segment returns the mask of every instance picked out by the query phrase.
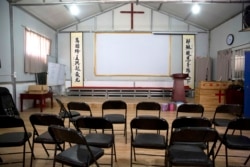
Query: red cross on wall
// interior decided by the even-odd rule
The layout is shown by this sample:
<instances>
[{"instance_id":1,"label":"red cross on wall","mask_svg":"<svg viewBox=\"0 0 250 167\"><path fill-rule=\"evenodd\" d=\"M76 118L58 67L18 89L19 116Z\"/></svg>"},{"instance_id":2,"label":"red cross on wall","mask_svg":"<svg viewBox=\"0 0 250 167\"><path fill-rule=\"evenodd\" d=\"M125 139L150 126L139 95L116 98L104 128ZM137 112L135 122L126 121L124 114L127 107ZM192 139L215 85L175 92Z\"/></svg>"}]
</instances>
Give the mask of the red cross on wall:
<instances>
[{"instance_id":1,"label":"red cross on wall","mask_svg":"<svg viewBox=\"0 0 250 167\"><path fill-rule=\"evenodd\" d=\"M120 11L120 13L131 14L131 29L132 31L134 27L133 26L133 22L134 24L133 18L134 14L142 14L145 12L141 11L134 11L133 3L131 3L131 11Z\"/></svg>"},{"instance_id":2,"label":"red cross on wall","mask_svg":"<svg viewBox=\"0 0 250 167\"><path fill-rule=\"evenodd\" d=\"M224 96L225 96L225 94L221 92L223 91L219 90L219 93L217 93L214 95L219 97L219 103L221 103L221 97Z\"/></svg>"}]
</instances>

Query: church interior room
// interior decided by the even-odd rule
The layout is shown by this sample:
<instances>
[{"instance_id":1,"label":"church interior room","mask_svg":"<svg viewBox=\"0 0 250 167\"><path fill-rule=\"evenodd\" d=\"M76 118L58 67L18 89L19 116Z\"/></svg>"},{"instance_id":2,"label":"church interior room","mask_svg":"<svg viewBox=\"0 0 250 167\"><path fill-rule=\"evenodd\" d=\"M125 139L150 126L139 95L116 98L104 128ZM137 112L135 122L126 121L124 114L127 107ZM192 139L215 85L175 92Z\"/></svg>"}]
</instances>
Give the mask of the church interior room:
<instances>
[{"instance_id":1,"label":"church interior room","mask_svg":"<svg viewBox=\"0 0 250 167\"><path fill-rule=\"evenodd\" d=\"M11 114L20 116L24 121L28 131L32 132L33 128L30 122L30 116L37 113L44 114L59 114L62 108L61 101L67 111L69 102L83 102L90 106L93 116L102 117L102 108L105 101L113 100L124 101L127 107L126 134L126 143L123 135L115 135L117 162L113 162L113 166L125 167L130 165L131 137L130 121L136 117L137 105L141 102L155 102L160 105L159 116L167 121L169 125L169 140L171 135L171 124L176 118L178 107L185 104L199 104L204 108L203 117L212 119L218 106L226 104L233 105L238 105L242 107L241 116L245 118L250 117L250 65L250 36L250 0L122 0L0 0L0 34L1 38L0 47L0 86L3 90L0 97L0 115L9 115L12 106L16 111ZM250 151L229 150L229 155L242 155L246 157L228 157L229 167L238 166L250 166L250 162L245 163ZM35 147L37 157L46 157L46 160L33 159L32 166L38 167L45 166L53 166L53 161L49 160L42 146ZM138 161L151 166L155 164L164 166L164 159L160 157L152 157L141 159L138 155ZM215 159L215 166L226 167L224 146L221 146L218 154ZM29 147L26 143L26 151L25 166L30 166L31 155ZM16 158L21 159L21 155L16 157L0 155L0 164L6 161L11 161ZM110 156L100 157L100 166L110 160ZM65 119L65 126L74 128L75 122ZM221 134L225 132L225 127L214 128ZM122 124L117 125L113 124L114 128L122 129ZM0 154L9 151L0 147ZM6 88L10 94L10 98L6 98ZM13 163L5 166L13 167ZM153 154L159 151L154 149ZM60 166L60 162L55 165Z\"/></svg>"}]
</instances>

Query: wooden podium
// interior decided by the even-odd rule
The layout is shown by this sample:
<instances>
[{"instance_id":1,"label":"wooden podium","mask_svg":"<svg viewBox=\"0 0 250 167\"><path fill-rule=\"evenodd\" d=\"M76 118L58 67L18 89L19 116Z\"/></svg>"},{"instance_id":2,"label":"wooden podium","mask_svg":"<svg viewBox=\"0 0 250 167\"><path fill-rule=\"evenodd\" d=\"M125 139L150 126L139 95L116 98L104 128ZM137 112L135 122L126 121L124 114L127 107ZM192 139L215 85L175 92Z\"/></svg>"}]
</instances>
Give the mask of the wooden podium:
<instances>
[{"instance_id":1,"label":"wooden podium","mask_svg":"<svg viewBox=\"0 0 250 167\"><path fill-rule=\"evenodd\" d=\"M188 74L178 73L176 74L172 74L172 76L174 80L173 91L172 100L176 102L184 102L185 104L186 100L185 95L184 78L185 80L188 76Z\"/></svg>"},{"instance_id":2,"label":"wooden podium","mask_svg":"<svg viewBox=\"0 0 250 167\"><path fill-rule=\"evenodd\" d=\"M231 83L232 82L224 81L225 82L221 81L201 81L198 86L195 90L195 103L198 103L204 106L205 111L215 111L216 107L221 104L225 104L225 91Z\"/></svg>"}]
</instances>

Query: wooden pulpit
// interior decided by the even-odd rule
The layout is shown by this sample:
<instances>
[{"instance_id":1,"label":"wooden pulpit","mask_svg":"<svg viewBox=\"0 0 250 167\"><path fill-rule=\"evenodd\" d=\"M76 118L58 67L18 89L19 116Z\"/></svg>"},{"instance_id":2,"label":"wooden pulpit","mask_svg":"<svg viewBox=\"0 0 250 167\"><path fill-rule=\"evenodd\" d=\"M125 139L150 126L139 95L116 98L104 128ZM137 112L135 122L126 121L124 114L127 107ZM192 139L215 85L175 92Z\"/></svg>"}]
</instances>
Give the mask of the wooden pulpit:
<instances>
[{"instance_id":1,"label":"wooden pulpit","mask_svg":"<svg viewBox=\"0 0 250 167\"><path fill-rule=\"evenodd\" d=\"M172 101L179 102L186 102L185 94L184 79L186 79L188 76L188 74L178 73L174 74L172 74L172 76L174 80L173 88L172 97Z\"/></svg>"},{"instance_id":2,"label":"wooden pulpit","mask_svg":"<svg viewBox=\"0 0 250 167\"><path fill-rule=\"evenodd\" d=\"M225 91L231 83L232 82L226 81L201 81L198 86L195 90L195 103L198 103L204 106L205 111L215 111L216 107L221 104L225 104Z\"/></svg>"}]
</instances>

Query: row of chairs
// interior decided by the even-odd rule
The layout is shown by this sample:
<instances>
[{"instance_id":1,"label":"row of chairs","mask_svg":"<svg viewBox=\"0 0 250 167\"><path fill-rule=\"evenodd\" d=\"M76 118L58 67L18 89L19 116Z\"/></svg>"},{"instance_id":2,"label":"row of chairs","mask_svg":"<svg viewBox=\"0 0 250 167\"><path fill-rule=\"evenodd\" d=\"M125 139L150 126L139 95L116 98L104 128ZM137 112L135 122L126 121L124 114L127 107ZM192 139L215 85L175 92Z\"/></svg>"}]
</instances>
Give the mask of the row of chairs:
<instances>
[{"instance_id":1,"label":"row of chairs","mask_svg":"<svg viewBox=\"0 0 250 167\"><path fill-rule=\"evenodd\" d=\"M216 126L222 126L227 127L228 123L233 119L231 118L227 118L225 119L223 115L221 118L216 118L221 114L228 114L235 117L235 118L243 116L242 115L242 106L238 105L231 105L225 104L227 105L221 105L217 107L212 120L211 120L215 127ZM196 104L184 104L177 108L176 117L179 117L179 114L182 112L186 112L199 113L202 118L204 110L204 109L202 105ZM140 102L142 103L138 103L136 107L136 116L140 115L138 113L139 110L150 110L150 111L154 110L158 110L159 111L155 113L159 113L160 114L153 117L160 117L161 106L159 104L155 103L154 105L149 103L153 103L151 102ZM218 148L216 155L217 156L219 150ZM222 141L219 147L220 148L222 144ZM106 103L110 103L110 100L109 102ZM126 103L124 102L123 102L124 104ZM222 136L222 135L223 134L219 135ZM227 154L226 157L228 157ZM227 160L226 163L228 163ZM246 164L247 160L245 163Z\"/></svg>"},{"instance_id":2,"label":"row of chairs","mask_svg":"<svg viewBox=\"0 0 250 167\"><path fill-rule=\"evenodd\" d=\"M103 117L107 120L108 120L114 124L123 124L124 126L123 130L117 129L115 130L119 131L123 131L123 134L125 138L125 143L127 143L127 104L125 101L119 100L106 100L102 105L102 117ZM67 103L67 107L64 105L60 99L56 99L56 100L60 107L60 116L65 119L65 118L69 119L69 123L68 127L70 127L70 123L75 124L75 121L78 117L83 115L88 116L93 116L92 113L90 106L86 103L82 102L71 102ZM143 102L139 102L136 106L136 116L140 116L142 111L151 111L156 117L160 117L161 109L161 105L156 102L147 101ZM147 114L150 112L146 113Z\"/></svg>"},{"instance_id":3,"label":"row of chairs","mask_svg":"<svg viewBox=\"0 0 250 167\"><path fill-rule=\"evenodd\" d=\"M12 164L21 163L23 167L25 167L26 150L26 146L27 142L28 144L31 149L31 143L29 139L32 137L32 133L27 131L27 129L23 120L19 115L19 113L17 109L11 94L8 89L4 87L0 87L0 126L1 130L0 137L0 148L5 148L4 150L4 151L0 153L1 157L3 155L16 155L20 154L22 155L22 159L15 158L17 156L11 156L13 157L15 159L11 162L5 162L4 159L0 158L0 165ZM10 151L6 148L10 148L11 147L22 147L22 151Z\"/></svg>"},{"instance_id":4,"label":"row of chairs","mask_svg":"<svg viewBox=\"0 0 250 167\"><path fill-rule=\"evenodd\" d=\"M124 130L124 134L127 139L126 130L126 119L127 109L126 104L124 101L116 100L110 100L105 102L104 102L102 106L102 116L114 123L117 123L115 119L119 117L122 118L123 122L119 122L125 124ZM226 105L221 105L216 108L214 115L211 121L215 127L218 126L222 126L227 127L228 123L232 120L232 115L236 118L242 116L243 111L242 106L238 105L224 104ZM202 105L198 104L184 104L180 106L179 106L176 113L176 118L182 115L180 114L185 112L184 116L188 113L199 114L198 116L202 117L204 112L204 109ZM154 116L150 116L151 117L159 117L160 119L161 108L160 104L155 102L141 102L136 105L136 116L137 116L141 115L139 114L140 110L147 111L152 111L156 113ZM107 115L103 114L105 109L115 109L116 114ZM117 109L124 109L126 113L122 114L117 114ZM68 105L69 112L73 111L74 110L69 109L73 107L69 107L71 102ZM225 114L230 115L230 118L225 118ZM216 155L217 156L219 150L218 148ZM147 112L147 117L150 115ZM220 148L222 144L222 142L219 147Z\"/></svg>"},{"instance_id":5,"label":"row of chairs","mask_svg":"<svg viewBox=\"0 0 250 167\"><path fill-rule=\"evenodd\" d=\"M85 154L81 155L84 159L78 159L78 155L85 151L81 149L77 150L75 146L70 147L70 148L66 153L62 153L56 156L57 150L63 151L65 148L65 146L61 147L64 142L74 143L81 142L85 143L86 147L90 148L95 147L94 150L101 150L98 148L110 148L110 153L111 157L111 161L108 165L112 166L113 162L113 156L117 162L116 154L114 133L113 130L113 126L111 122L101 117L88 117L80 116L75 120L74 124L75 128L73 129L82 134L82 137L76 134L75 135L59 134L60 139L52 135L51 136L51 132L47 131L49 126L53 125L62 129L64 127L72 133L74 132L68 128L70 127L65 127L63 119L59 116L54 114L45 114L38 113L30 115L30 121L34 130L33 141L31 152L32 152L31 161L31 167L33 159L38 159L34 153L35 144L42 144L42 145L48 156L49 156L48 149L45 145L52 144L57 144L57 146L51 150L55 151L55 161L62 162L69 165L72 161L71 165L76 166L88 166L88 163L91 163L92 161L88 162L84 157ZM83 138L82 140L78 137ZM44 159L43 157L39 159ZM55 162L53 166L55 166ZM40 127L43 126L43 128Z\"/></svg>"},{"instance_id":6,"label":"row of chairs","mask_svg":"<svg viewBox=\"0 0 250 167\"><path fill-rule=\"evenodd\" d=\"M111 122L102 117L78 117L74 124L77 129L70 129L62 125L63 121L58 115L42 114L31 114L30 119L31 123L34 128L34 134L33 143L48 144L57 144L55 148L54 163L59 162L67 165L78 166L87 166L95 162L99 167L97 160L104 155L104 151L100 148L111 148L111 161L110 166L113 166L113 155L116 159L115 143L113 129ZM168 147L168 134L169 127L168 123L165 119L156 117L136 117L130 122L131 132L131 146L130 165L137 164L136 159L136 155L142 155L136 152L136 148L157 149L163 150L166 152L161 156L165 157L165 163L163 166L167 165L168 156L170 156L169 160L170 164L177 164L176 160L172 158L176 151L176 144L179 143L178 148L183 145L186 138L189 142L193 142L192 138L187 138L189 136L183 136L183 134L178 137L176 130L186 126L191 127L211 127L211 122L205 118L181 117L173 121L171 133L170 145ZM201 137L193 141L197 142L205 142L199 133L209 129L203 129L194 129L197 133L195 136ZM44 125L49 127L49 131L43 132L41 135L36 125ZM74 145L66 149L65 146L61 147L64 142L67 142L85 145L85 147L81 147L78 145ZM112 130L109 134L103 132L99 133L96 132L97 129L106 130ZM189 135L193 136L191 129L186 129L186 135ZM32 165L32 159L35 157L33 153L34 144L32 146L32 152L31 167ZM82 132L81 128L88 129L85 133L78 133ZM90 156L89 161L84 156L86 155ZM89 129L93 129L95 131L91 134ZM58 148L62 152L58 154L57 153ZM203 159L208 157L204 154L203 154ZM78 159L81 152L82 158ZM171 137L174 133L177 137ZM193 144L190 150L194 149ZM158 133L163 131L166 133ZM47 135L51 133L51 136ZM187 147L186 143L184 147ZM193 162L192 165L196 165ZM151 132L156 131L157 133ZM209 139L212 138L208 136ZM82 154L83 151L85 154ZM198 148L200 148L200 144ZM88 150L86 154L86 150Z\"/></svg>"},{"instance_id":7,"label":"row of chairs","mask_svg":"<svg viewBox=\"0 0 250 167\"><path fill-rule=\"evenodd\" d=\"M130 165L137 164L137 155L142 153L136 151L137 148L156 149L165 150L163 156L165 160L164 166L170 165L176 166L180 165L185 166L215 166L214 161L216 156L214 150L217 139L226 147L226 166L228 166L228 156L227 149L246 150L250 150L250 140L248 136L243 135L244 130L250 130L250 118L240 118L230 121L224 134L218 134L217 130L212 127L211 121L203 117L181 117L177 118L172 122L171 129L170 142L168 135L169 124L165 119L153 117L136 117L130 121L131 135L131 144ZM113 156L117 160L116 156L114 134L112 128L112 123L101 117L79 117L76 121L76 129L64 127L62 118L57 115L47 114L42 114L38 113L30 116L30 120L32 124L37 124L42 125L48 122L49 130L40 134L37 128L34 128L34 135L31 154L31 167L32 165L32 159L37 158L34 154L34 143L47 144L56 144L54 155L55 161L66 164L76 166L89 165L94 163L98 164L97 160L104 155L104 147L102 142L106 141L110 141L111 152L111 158L110 167L113 163ZM13 116L0 116L1 128L19 127L23 127L23 132L14 132L10 131L0 135L0 147L6 147L23 146L23 166L25 166L25 146L32 134L26 130L23 120L19 117ZM111 133L105 134L101 133L97 133L96 129L109 129L110 126ZM91 127L95 130L92 134L87 132L81 133L80 128L86 129ZM64 142L71 142L70 147L66 149ZM80 144L86 146L75 145L71 145L73 143ZM212 145L208 146L207 142L212 142ZM76 157L80 153L82 158ZM245 165L249 158L249 156L244 163ZM57 154L58 149L61 153ZM148 131L155 131L156 133L150 132ZM229 132L231 129L234 133ZM48 139L52 139L50 143ZM236 130L241 131L236 133ZM44 147L46 151L48 149Z\"/></svg>"},{"instance_id":8,"label":"row of chairs","mask_svg":"<svg viewBox=\"0 0 250 167\"><path fill-rule=\"evenodd\" d=\"M202 112L201 116L203 116L203 111L204 111L203 107L200 105L189 104L185 104L178 107L176 116L177 118L180 110L180 113L183 109L184 112L194 110L194 112L198 112L202 111L201 114ZM72 122L74 124L77 119L77 117L74 117L74 119L72 119L72 113L74 113L78 114L78 117L80 115L79 112L73 111L77 109L77 107L75 108L73 107L77 105L72 105L70 108L70 103L74 104L76 102L71 102L69 103L68 104L68 112L66 109L63 105L64 109L60 111L66 111L64 112L60 112L60 116L64 118L68 118L67 117L73 120ZM143 110L143 109L154 110L154 109L158 110L160 110L156 112L158 113L159 111L159 115L152 118L159 117L160 117L160 112L161 108L159 104L157 102L155 106L156 107L152 107L154 102L143 102L138 104L136 108L138 108L135 110L139 111L140 109ZM35 143L33 141L32 146L27 138L29 138L33 135L29 132L25 132L24 135L20 135L24 138L19 138L23 142L20 142L20 140L14 142L21 143L21 145L25 144L28 140L30 146L32 149L32 159L35 158L33 150L34 148L33 144ZM225 110L227 113L231 113L237 117L240 117L242 113L238 112L239 111L236 106L234 109L234 106L227 106L228 108L227 110L223 109L219 109L224 107L218 106L218 111L221 110L221 111ZM5 143L8 143L9 141L5 139L7 139L14 134L10 134L10 136L7 134L2 134L4 135L0 137L4 140L0 144L4 145L2 146L9 145ZM17 111L14 115L12 111L12 114L8 114L15 117L13 117L9 122L13 122L15 118L19 120L20 123L20 118ZM108 103L105 102L104 104L107 104L106 107L108 109L114 108L114 104L107 102ZM116 105L115 109L119 109L120 107L121 106L116 104L123 104L121 105L125 106L123 101L119 102L120 103L115 103ZM112 122L110 118L106 117L107 116L103 114L103 117L110 121L111 122ZM116 118L117 116L115 112L115 115L112 114L110 115L114 117L112 118ZM11 110L15 109L15 105L11 104L12 108ZM3 127L9 126L9 124L7 122ZM8 95L8 99L12 99L11 96ZM126 127L125 129L124 127L124 136L127 131L125 132ZM145 105L139 105L143 103L147 104ZM36 132L34 130L34 134L33 136L35 136ZM12 127L17 126L13 124ZM228 119L227 122L230 121L230 119ZM245 163L247 163L248 160L247 159ZM214 116L215 118L216 113L216 111ZM19 122L18 126L21 125ZM217 123L213 122L215 126L215 124ZM31 167L32 165L32 160L31 162ZM8 118L4 119L7 120L8 120ZM221 121L223 122L224 121L225 123L225 120ZM25 129L25 126L22 127ZM47 134L45 136L49 134L47 132ZM92 112L91 115L89 116L92 116ZM10 100L9 100L10 102L12 101ZM187 108L188 106L189 108L189 109ZM149 116L145 117L148 118L148 117ZM91 112L90 108L89 109Z\"/></svg>"},{"instance_id":9,"label":"row of chairs","mask_svg":"<svg viewBox=\"0 0 250 167\"><path fill-rule=\"evenodd\" d=\"M152 154L148 151L143 152L143 155L158 156L163 156L165 160L163 166L215 166L215 148L217 140L224 142L225 137L231 136L233 134L224 134L223 137L219 135L217 131L212 127L211 121L205 118L191 117L179 117L173 121L171 130L170 141L168 141L169 125L167 121L163 118L143 117L136 117L130 121L131 135L130 167L134 164L143 164L137 162L137 156L142 154L141 152L137 152L136 149L151 149L164 150L164 154L160 155ZM75 149L76 145L65 150L63 148L63 152L55 156L55 161L70 165L71 162L77 163L74 161L76 152L80 151ZM228 124L228 129L241 130L249 130L250 119L244 118L239 118L232 121ZM92 124L94 119L98 119L98 122L102 122L99 120L106 120L101 117L97 118L93 117L91 118L81 117L76 120L76 125L81 124L85 124L84 128L86 128L86 124ZM57 141L65 141L73 143L77 143L71 135L69 139L59 133L59 138L52 133L53 138ZM86 141L85 145L94 145L88 140L91 135L97 135L95 131L93 134L83 135L82 137ZM63 131L75 131L71 129L55 126L54 129L66 129ZM245 136L240 136L240 138L249 139ZM239 135L234 135L235 139ZM58 147L62 143L58 142ZM227 149L230 145L225 145ZM100 148L97 144L95 147ZM236 143L238 145L244 143ZM99 155L96 160L101 157ZM111 159L111 167L113 163ZM95 126L99 128L99 125ZM67 154L64 153L66 150Z\"/></svg>"},{"instance_id":10,"label":"row of chairs","mask_svg":"<svg viewBox=\"0 0 250 167\"><path fill-rule=\"evenodd\" d=\"M119 100L106 100L102 105L102 117L110 121L114 124L124 124L123 133L125 137L125 141L127 144L127 105L125 101ZM222 104L217 107L211 120L214 126L226 127L230 120L234 118L241 117L243 113L243 106L236 104ZM77 118L82 115L92 116L91 108L87 103L81 102L69 102L67 105L68 111L62 102L58 98L56 100L60 106L60 116L64 118L69 118L69 128L71 123L75 124L74 123ZM161 106L159 103L152 101L144 101L136 104L136 111L135 116L145 116L161 117ZM185 103L181 105L177 108L176 114L176 118L181 116L185 116L188 114L193 114L189 116L194 116L203 117L204 113L204 107L200 104ZM79 111L84 112L85 113L79 113Z\"/></svg>"},{"instance_id":11,"label":"row of chairs","mask_svg":"<svg viewBox=\"0 0 250 167\"><path fill-rule=\"evenodd\" d=\"M163 166L171 165L170 166L215 166L215 159L220 148L220 147L215 150L217 141L225 147L225 151L226 167L228 167L228 157L233 156L228 154L228 150L239 150L243 151L250 150L250 140L249 136L250 126L250 118L239 117L230 121L226 127L225 133L219 134L217 130L212 126L212 122L208 119L203 117L179 117L175 119L172 123L171 128L171 132L169 144L167 146L168 132L168 125L167 121L162 118L152 118L146 117L142 118L138 117L131 121L131 158L131 166L136 163L133 159L133 153L134 155L134 160L136 160L135 152L135 148L160 149L165 150L165 163ZM136 133L135 137L133 137L132 129L134 128L137 130L137 128L145 130L165 130L166 132L165 139L162 135L162 133L151 134L141 133ZM246 158L244 165L246 165L250 158L250 155L244 158ZM157 123L156 122L157 119L161 119L158 124L158 127L156 128ZM137 119L142 119L140 123L136 122ZM244 154L239 156L237 157L244 157Z\"/></svg>"}]
</instances>

